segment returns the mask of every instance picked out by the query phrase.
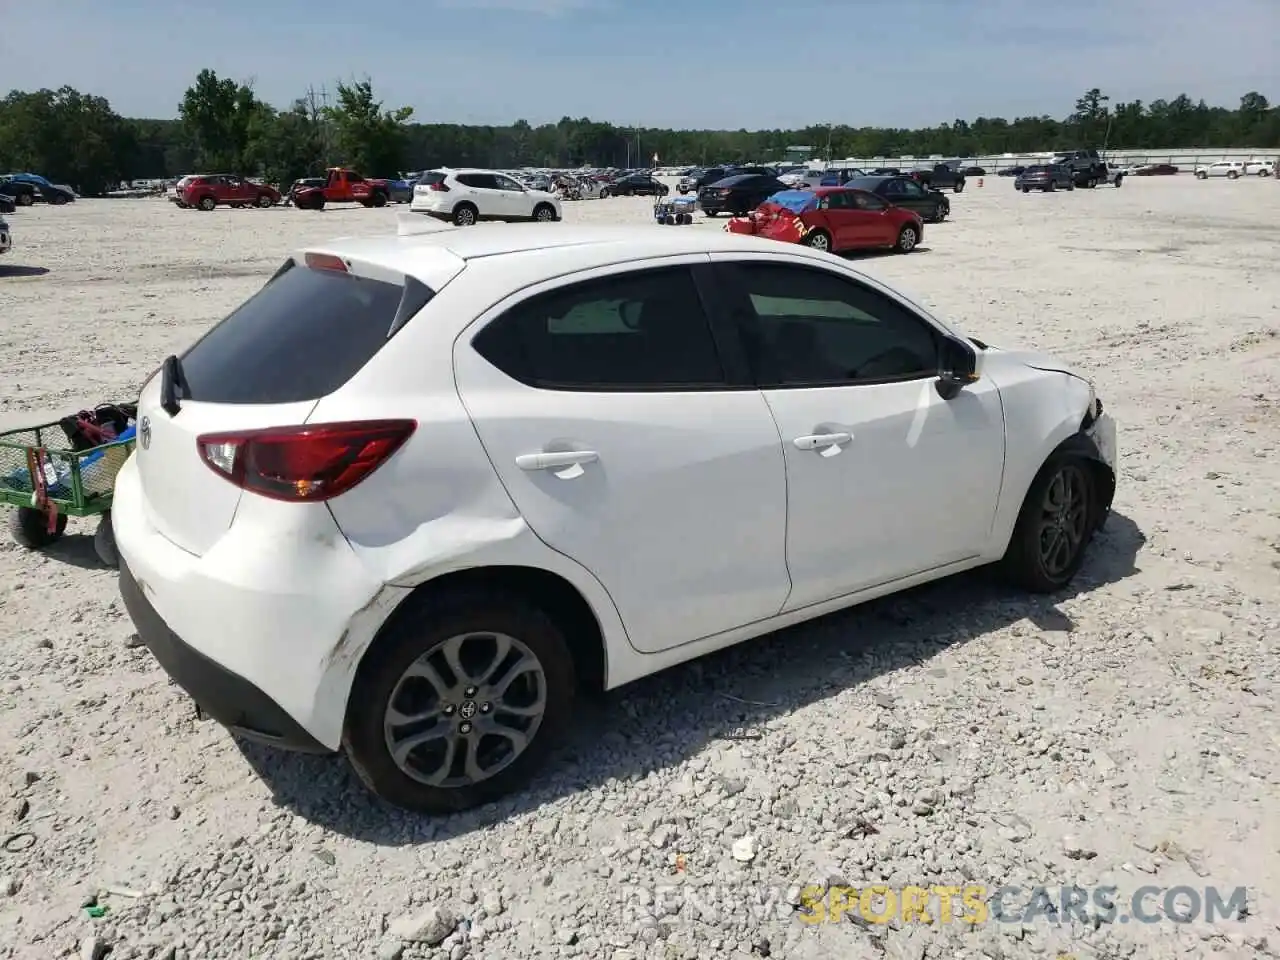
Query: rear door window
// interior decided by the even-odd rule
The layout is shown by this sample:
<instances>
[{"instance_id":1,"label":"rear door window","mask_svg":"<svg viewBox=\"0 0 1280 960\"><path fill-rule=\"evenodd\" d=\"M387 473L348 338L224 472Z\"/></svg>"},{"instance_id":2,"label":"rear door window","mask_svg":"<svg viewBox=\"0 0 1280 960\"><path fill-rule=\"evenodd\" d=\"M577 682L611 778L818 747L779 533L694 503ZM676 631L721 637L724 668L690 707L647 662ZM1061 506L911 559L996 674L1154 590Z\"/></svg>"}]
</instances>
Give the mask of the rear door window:
<instances>
[{"instance_id":1,"label":"rear door window","mask_svg":"<svg viewBox=\"0 0 1280 960\"><path fill-rule=\"evenodd\" d=\"M182 374L186 381L185 397L194 401L239 404L275 404L318 399L336 390L362 368L384 345L404 298L407 310L415 313L430 301L433 292L415 280L404 285L328 270L315 270L298 265L282 271L181 356Z\"/></svg>"},{"instance_id":2,"label":"rear door window","mask_svg":"<svg viewBox=\"0 0 1280 960\"><path fill-rule=\"evenodd\" d=\"M420 185L426 185L426 186L443 183L446 178L446 173L438 171L431 171L422 174L416 182Z\"/></svg>"}]
</instances>

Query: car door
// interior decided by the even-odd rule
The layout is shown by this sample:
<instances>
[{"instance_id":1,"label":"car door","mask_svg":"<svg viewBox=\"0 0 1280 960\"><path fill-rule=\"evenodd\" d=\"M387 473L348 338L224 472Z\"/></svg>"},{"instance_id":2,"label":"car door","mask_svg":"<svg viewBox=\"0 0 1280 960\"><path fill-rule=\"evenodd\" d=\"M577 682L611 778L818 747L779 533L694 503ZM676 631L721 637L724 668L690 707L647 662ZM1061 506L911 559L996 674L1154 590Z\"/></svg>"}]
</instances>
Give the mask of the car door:
<instances>
[{"instance_id":1,"label":"car door","mask_svg":"<svg viewBox=\"0 0 1280 960\"><path fill-rule=\"evenodd\" d=\"M504 216L515 218L532 218L532 204L525 188L512 178L504 175L494 175L495 187L497 203Z\"/></svg>"},{"instance_id":2,"label":"car door","mask_svg":"<svg viewBox=\"0 0 1280 960\"><path fill-rule=\"evenodd\" d=\"M787 561L793 587L785 609L792 610L970 560L984 551L994 520L1003 471L1004 432L1001 402L993 381L984 377L947 400L936 389L941 330L914 307L838 265L829 268L785 255L713 254L721 284L734 293L733 312L742 329L752 367L781 433L787 472Z\"/></svg>"},{"instance_id":3,"label":"car door","mask_svg":"<svg viewBox=\"0 0 1280 960\"><path fill-rule=\"evenodd\" d=\"M849 249L860 245L858 226L856 219L856 211L851 204L849 192L834 190L823 195L819 201L819 209L822 210L832 235L832 251Z\"/></svg>"},{"instance_id":4,"label":"car door","mask_svg":"<svg viewBox=\"0 0 1280 960\"><path fill-rule=\"evenodd\" d=\"M476 205L480 218L498 216L501 207L496 186L496 181L493 175L484 173L467 173L457 175L456 180L467 188L467 194L466 198Z\"/></svg>"},{"instance_id":5,"label":"car door","mask_svg":"<svg viewBox=\"0 0 1280 960\"><path fill-rule=\"evenodd\" d=\"M936 202L927 189L913 180L901 180L900 182L902 190L902 197L898 205L914 211L924 219L933 217Z\"/></svg>"},{"instance_id":6,"label":"car door","mask_svg":"<svg viewBox=\"0 0 1280 960\"><path fill-rule=\"evenodd\" d=\"M861 243L870 246L885 246L895 244L898 238L898 222L889 216L890 205L879 197L867 191L853 189L850 193L850 201L856 211L858 235Z\"/></svg>"},{"instance_id":7,"label":"car door","mask_svg":"<svg viewBox=\"0 0 1280 960\"><path fill-rule=\"evenodd\" d=\"M776 615L790 590L785 559L787 494L784 462L778 432L761 393L741 374L728 377L693 272L711 269L704 254L627 264L558 278L517 294L492 309L459 339L455 354L456 383L484 448L525 522L544 543L590 570L609 592L635 648L651 653ZM503 269L480 259L467 270Z\"/></svg>"}]
</instances>

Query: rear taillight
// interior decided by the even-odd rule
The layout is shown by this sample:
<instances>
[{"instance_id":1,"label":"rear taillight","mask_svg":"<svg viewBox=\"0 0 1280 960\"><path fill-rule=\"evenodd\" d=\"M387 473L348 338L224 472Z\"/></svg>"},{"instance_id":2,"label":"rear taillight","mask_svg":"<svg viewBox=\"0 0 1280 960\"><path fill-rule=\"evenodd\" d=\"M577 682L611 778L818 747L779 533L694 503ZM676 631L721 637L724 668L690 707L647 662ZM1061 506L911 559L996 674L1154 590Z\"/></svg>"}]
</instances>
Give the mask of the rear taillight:
<instances>
[{"instance_id":1,"label":"rear taillight","mask_svg":"<svg viewBox=\"0 0 1280 960\"><path fill-rule=\"evenodd\" d=\"M217 474L240 488L272 499L290 502L319 502L338 496L359 484L395 453L416 429L416 420L387 420L309 425L203 435L196 440L201 459Z\"/></svg>"},{"instance_id":2,"label":"rear taillight","mask_svg":"<svg viewBox=\"0 0 1280 960\"><path fill-rule=\"evenodd\" d=\"M330 254L309 252L304 255L305 265L309 268L319 270L326 270L343 273L348 273L347 263L341 258Z\"/></svg>"},{"instance_id":3,"label":"rear taillight","mask_svg":"<svg viewBox=\"0 0 1280 960\"><path fill-rule=\"evenodd\" d=\"M444 182L430 183L428 186L431 191L438 192L449 192L450 189Z\"/></svg>"}]
</instances>

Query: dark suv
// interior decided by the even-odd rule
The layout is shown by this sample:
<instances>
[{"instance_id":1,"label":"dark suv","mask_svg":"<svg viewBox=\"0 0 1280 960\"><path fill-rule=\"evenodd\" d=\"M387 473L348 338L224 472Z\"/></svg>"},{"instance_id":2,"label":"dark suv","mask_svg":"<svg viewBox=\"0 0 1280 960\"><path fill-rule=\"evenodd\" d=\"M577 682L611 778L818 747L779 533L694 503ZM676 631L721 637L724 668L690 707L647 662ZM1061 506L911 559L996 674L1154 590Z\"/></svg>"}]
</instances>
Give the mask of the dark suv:
<instances>
[{"instance_id":1,"label":"dark suv","mask_svg":"<svg viewBox=\"0 0 1280 960\"><path fill-rule=\"evenodd\" d=\"M741 166L730 164L696 171L680 180L677 186L677 191L683 195L691 192L698 193L705 187L731 176L750 174L777 177L777 172L771 168L756 166Z\"/></svg>"},{"instance_id":2,"label":"dark suv","mask_svg":"<svg viewBox=\"0 0 1280 960\"><path fill-rule=\"evenodd\" d=\"M1075 184L1070 169L1062 165L1056 164L1036 164L1027 167L1014 181L1015 188L1027 193L1034 189L1051 192L1059 188L1074 190Z\"/></svg>"},{"instance_id":3,"label":"dark suv","mask_svg":"<svg viewBox=\"0 0 1280 960\"><path fill-rule=\"evenodd\" d=\"M1076 186L1092 188L1110 181L1108 166L1100 157L1097 150L1082 150L1060 151L1054 158L1052 162L1068 169Z\"/></svg>"}]
</instances>

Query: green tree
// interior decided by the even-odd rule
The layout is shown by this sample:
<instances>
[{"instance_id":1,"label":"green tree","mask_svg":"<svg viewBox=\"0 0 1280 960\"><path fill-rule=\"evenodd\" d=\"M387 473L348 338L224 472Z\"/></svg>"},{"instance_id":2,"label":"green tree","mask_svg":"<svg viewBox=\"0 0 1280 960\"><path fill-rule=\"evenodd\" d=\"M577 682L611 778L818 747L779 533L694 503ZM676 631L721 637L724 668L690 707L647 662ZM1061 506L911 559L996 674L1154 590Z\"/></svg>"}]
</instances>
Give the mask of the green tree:
<instances>
[{"instance_id":1,"label":"green tree","mask_svg":"<svg viewBox=\"0 0 1280 960\"><path fill-rule=\"evenodd\" d=\"M256 97L250 85L227 78L219 78L215 72L207 68L200 71L195 82L185 93L179 107L179 113L194 148L197 163L208 171L247 174L253 172L250 146L254 133L260 133L273 111Z\"/></svg>"},{"instance_id":2,"label":"green tree","mask_svg":"<svg viewBox=\"0 0 1280 960\"><path fill-rule=\"evenodd\" d=\"M390 176L400 172L404 160L405 124L413 115L413 107L402 107L395 110L383 110L383 101L375 99L371 80L366 79L349 84L339 83L337 87L337 104L327 112L333 126L339 161L367 176Z\"/></svg>"}]
</instances>

